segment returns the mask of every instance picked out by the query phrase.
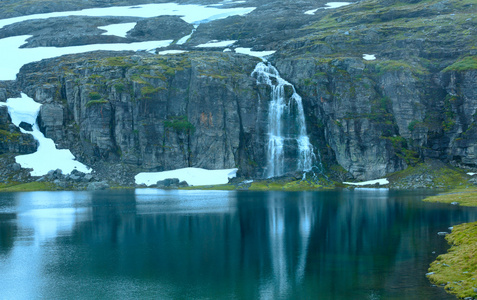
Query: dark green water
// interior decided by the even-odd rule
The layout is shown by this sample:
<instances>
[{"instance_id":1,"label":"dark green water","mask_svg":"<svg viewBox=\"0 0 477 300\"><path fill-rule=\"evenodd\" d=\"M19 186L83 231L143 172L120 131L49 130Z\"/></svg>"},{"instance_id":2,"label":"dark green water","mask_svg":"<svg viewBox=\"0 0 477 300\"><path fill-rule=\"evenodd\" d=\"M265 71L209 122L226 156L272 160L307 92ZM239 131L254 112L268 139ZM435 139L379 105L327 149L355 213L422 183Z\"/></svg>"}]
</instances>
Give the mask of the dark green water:
<instances>
[{"instance_id":1,"label":"dark green water","mask_svg":"<svg viewBox=\"0 0 477 300\"><path fill-rule=\"evenodd\" d=\"M237 192L137 190L113 192L41 192L0 194L0 299L96 299L100 298L115 299L412 299L453 299L439 288L431 287L425 276L429 264L438 254L447 251L446 241L436 233L458 223L477 220L477 210L447 205L421 203L426 192L398 192L383 190L335 191L327 192Z\"/></svg>"}]
</instances>

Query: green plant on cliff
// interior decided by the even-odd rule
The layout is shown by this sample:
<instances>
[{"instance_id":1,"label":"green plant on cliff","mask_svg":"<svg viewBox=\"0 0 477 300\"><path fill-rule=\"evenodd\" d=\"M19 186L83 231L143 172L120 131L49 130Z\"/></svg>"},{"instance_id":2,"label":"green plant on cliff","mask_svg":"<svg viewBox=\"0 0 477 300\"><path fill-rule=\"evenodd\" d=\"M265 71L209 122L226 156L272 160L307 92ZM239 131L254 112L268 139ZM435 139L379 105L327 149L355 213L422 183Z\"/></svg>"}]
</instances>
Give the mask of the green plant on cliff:
<instances>
[{"instance_id":1,"label":"green plant on cliff","mask_svg":"<svg viewBox=\"0 0 477 300\"><path fill-rule=\"evenodd\" d=\"M170 116L167 121L166 119L164 122L164 127L166 128L175 130L177 132L192 133L196 130L193 124L189 122L187 116Z\"/></svg>"},{"instance_id":2,"label":"green plant on cliff","mask_svg":"<svg viewBox=\"0 0 477 300\"><path fill-rule=\"evenodd\" d=\"M89 99L92 100L98 100L102 98L100 93L99 93L95 91L91 92L88 95Z\"/></svg>"},{"instance_id":3,"label":"green plant on cliff","mask_svg":"<svg viewBox=\"0 0 477 300\"><path fill-rule=\"evenodd\" d=\"M469 56L464 58L457 61L443 70L443 72L458 71L463 72L461 71L477 70L477 56Z\"/></svg>"},{"instance_id":4,"label":"green plant on cliff","mask_svg":"<svg viewBox=\"0 0 477 300\"><path fill-rule=\"evenodd\" d=\"M85 107L88 108L94 105L98 105L108 103L108 101L106 100L100 99L102 100L91 100L86 103Z\"/></svg>"}]
</instances>

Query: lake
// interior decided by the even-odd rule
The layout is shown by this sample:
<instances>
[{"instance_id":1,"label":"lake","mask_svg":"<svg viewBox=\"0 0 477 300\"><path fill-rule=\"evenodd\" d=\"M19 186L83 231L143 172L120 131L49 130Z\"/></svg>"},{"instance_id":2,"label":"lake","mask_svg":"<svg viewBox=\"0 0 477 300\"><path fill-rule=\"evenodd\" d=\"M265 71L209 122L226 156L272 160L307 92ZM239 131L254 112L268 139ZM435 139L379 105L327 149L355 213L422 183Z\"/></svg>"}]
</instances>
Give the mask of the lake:
<instances>
[{"instance_id":1,"label":"lake","mask_svg":"<svg viewBox=\"0 0 477 300\"><path fill-rule=\"evenodd\" d=\"M419 200L431 193L424 191L391 191L384 189L365 189L313 192L168 191L151 189L120 191L82 192L33 192L0 194L0 299L51 299L94 298L117 299L140 298L161 299L455 299L440 288L432 287L425 276L429 264L448 248L445 238L436 233L456 224L477 220L477 209L449 205L424 203Z\"/></svg>"}]
</instances>

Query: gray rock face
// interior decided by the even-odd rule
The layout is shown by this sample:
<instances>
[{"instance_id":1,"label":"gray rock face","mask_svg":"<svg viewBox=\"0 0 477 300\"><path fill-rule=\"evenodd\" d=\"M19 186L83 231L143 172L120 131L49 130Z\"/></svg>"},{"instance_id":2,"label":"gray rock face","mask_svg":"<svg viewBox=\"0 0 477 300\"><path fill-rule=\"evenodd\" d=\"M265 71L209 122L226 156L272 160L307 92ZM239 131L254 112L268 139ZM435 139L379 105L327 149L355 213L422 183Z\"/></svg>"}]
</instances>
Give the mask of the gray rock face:
<instances>
[{"instance_id":1,"label":"gray rock face","mask_svg":"<svg viewBox=\"0 0 477 300\"><path fill-rule=\"evenodd\" d=\"M193 25L186 22L177 16L160 16L158 17L150 18L143 20L139 21L136 25L128 34L129 37L134 38L140 40L159 40L178 39L191 33L192 29L194 28Z\"/></svg>"},{"instance_id":2,"label":"gray rock face","mask_svg":"<svg viewBox=\"0 0 477 300\"><path fill-rule=\"evenodd\" d=\"M185 56L156 57L147 55L106 58L100 65L78 55L78 61L57 59L28 65L23 68L19 80L25 91L46 96L35 100L44 103L40 112L40 128L61 147L69 148L82 161L89 165L106 161L112 163L120 162L133 167L138 171L156 171L190 167L199 167L209 169L218 169L239 167L246 176L261 176L265 160L267 97L260 98L254 79L249 76L258 60L251 57L223 53L207 54L198 53ZM62 75L58 83L45 81L47 72L57 73L60 68L70 69L72 73ZM54 102L49 102L51 85L55 85L58 89ZM42 70L41 77L37 71Z\"/></svg>"},{"instance_id":3,"label":"gray rock face","mask_svg":"<svg viewBox=\"0 0 477 300\"><path fill-rule=\"evenodd\" d=\"M27 154L35 152L38 146L37 142L32 135L22 133L19 128L12 124L10 117L8 113L8 108L5 106L0 106L0 154L9 153L23 154Z\"/></svg>"}]
</instances>

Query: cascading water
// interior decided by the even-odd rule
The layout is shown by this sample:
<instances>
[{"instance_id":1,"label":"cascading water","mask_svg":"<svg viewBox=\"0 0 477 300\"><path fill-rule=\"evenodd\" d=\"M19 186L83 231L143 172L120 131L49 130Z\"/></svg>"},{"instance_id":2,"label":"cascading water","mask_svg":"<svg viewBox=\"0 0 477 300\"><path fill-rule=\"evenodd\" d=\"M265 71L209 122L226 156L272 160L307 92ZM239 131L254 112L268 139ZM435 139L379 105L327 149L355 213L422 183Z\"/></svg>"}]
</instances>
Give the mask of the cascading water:
<instances>
[{"instance_id":1,"label":"cascading water","mask_svg":"<svg viewBox=\"0 0 477 300\"><path fill-rule=\"evenodd\" d=\"M267 64L260 62L255 68L251 75L257 80L257 84L265 84L271 86L271 100L269 104L268 119L268 129L267 170L266 176L270 178L283 175L289 172L304 171L304 172L312 170L314 157L313 148L309 140L306 129L302 98L297 94L293 85L282 78L280 76L276 68L269 63Z\"/></svg>"}]
</instances>

